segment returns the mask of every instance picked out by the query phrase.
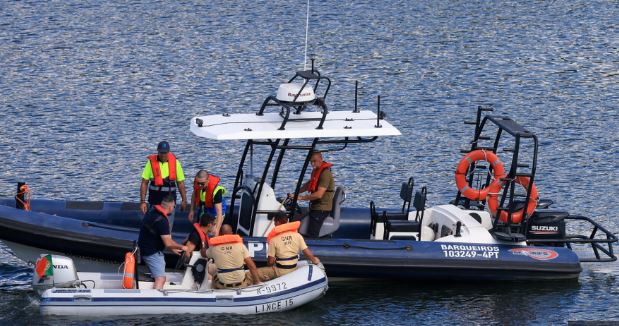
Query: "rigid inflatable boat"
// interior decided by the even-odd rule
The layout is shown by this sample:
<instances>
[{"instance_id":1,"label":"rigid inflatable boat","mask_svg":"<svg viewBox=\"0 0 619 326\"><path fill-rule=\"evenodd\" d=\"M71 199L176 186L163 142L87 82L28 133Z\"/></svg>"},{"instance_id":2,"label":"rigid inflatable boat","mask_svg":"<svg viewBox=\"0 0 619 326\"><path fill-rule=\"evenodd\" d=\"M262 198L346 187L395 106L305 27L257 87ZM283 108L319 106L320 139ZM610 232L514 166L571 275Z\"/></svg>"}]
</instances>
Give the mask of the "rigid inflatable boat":
<instances>
[{"instance_id":1,"label":"rigid inflatable boat","mask_svg":"<svg viewBox=\"0 0 619 326\"><path fill-rule=\"evenodd\" d=\"M535 187L538 147L537 136L509 117L492 114L492 108L479 107L476 115L473 138L461 162L454 162L457 193L451 202L428 207L426 200L426 186L417 187L412 177L401 184L402 207L380 209L373 201L365 208L345 208L346 182L339 179L334 192L332 210L322 226L319 239L306 239L307 244L321 260L332 277L471 280L529 280L578 278L582 262L607 262L617 260L612 247L618 238L593 219L550 207L553 203L540 197ZM371 142L381 137L399 136L401 132L388 122L380 108L380 96L376 112L366 110L330 111L326 99L332 82L313 68L299 73L281 86L276 95L267 97L257 112L200 116L191 119L190 130L194 135L214 141L245 140L245 146L240 152L239 165L225 222L243 237L257 265L266 262L266 236L274 226L273 218L281 213L302 221L301 233L307 229L308 219L300 214L296 202L313 151L337 151ZM115 266L123 260L122 253L132 248L138 233L141 214L136 203L89 202L34 200L30 202L31 211L14 207L14 198L0 204L0 238L22 259L33 262L41 252L54 252L73 257L80 269L87 270L93 262ZM292 200L283 200L287 194L277 189L279 171L291 152L302 152L305 158ZM182 212L177 212L173 236L178 242L183 240L192 228ZM166 258L171 268L175 265L176 256L170 253ZM262 162L255 162L254 156L266 159Z\"/></svg>"},{"instance_id":2,"label":"rigid inflatable boat","mask_svg":"<svg viewBox=\"0 0 619 326\"><path fill-rule=\"evenodd\" d=\"M207 268L205 260L199 258L199 253L195 251L185 271L166 273L166 283L161 291L154 289L152 280L133 280L125 265L125 273L77 272L71 258L54 255L41 255L34 269L32 286L41 295L40 308L42 314L51 315L106 316L160 314L208 314L212 313L251 314L258 314L290 310L317 299L324 295L328 288L328 281L325 272L315 265L303 262L298 269L286 275L261 284L239 289L212 289L210 280L205 277L204 272ZM194 275L201 274L199 282Z\"/></svg>"}]
</instances>

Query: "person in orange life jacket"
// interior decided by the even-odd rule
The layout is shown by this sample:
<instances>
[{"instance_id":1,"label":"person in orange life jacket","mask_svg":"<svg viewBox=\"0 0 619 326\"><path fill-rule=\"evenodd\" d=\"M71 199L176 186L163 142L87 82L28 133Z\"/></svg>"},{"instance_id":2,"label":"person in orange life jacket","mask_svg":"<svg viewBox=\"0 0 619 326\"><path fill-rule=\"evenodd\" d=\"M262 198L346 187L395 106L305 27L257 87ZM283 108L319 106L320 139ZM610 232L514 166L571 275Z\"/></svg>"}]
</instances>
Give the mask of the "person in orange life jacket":
<instances>
[{"instance_id":1,"label":"person in orange life jacket","mask_svg":"<svg viewBox=\"0 0 619 326\"><path fill-rule=\"evenodd\" d=\"M330 213L332 209L332 204L335 187L335 182L331 170L332 164L324 161L321 152L313 152L310 161L313 168L310 180L300 187L300 193L309 192L307 195L298 195L298 201L310 201L309 222L306 236L315 238L319 237L320 229L325 219ZM291 193L289 197L293 196Z\"/></svg>"},{"instance_id":2,"label":"person in orange life jacket","mask_svg":"<svg viewBox=\"0 0 619 326\"><path fill-rule=\"evenodd\" d=\"M252 284L260 284L256 266L250 255L248 250L241 237L233 233L230 225L224 224L221 229L221 235L210 239L207 251L207 256L213 259L216 267L216 273L213 278L213 288L217 289L234 288L244 288ZM249 274L244 271L243 264L249 268Z\"/></svg>"},{"instance_id":3,"label":"person in orange life jacket","mask_svg":"<svg viewBox=\"0 0 619 326\"><path fill-rule=\"evenodd\" d=\"M267 266L258 268L258 274L261 281L267 281L287 274L297 269L297 263L299 259L299 251L313 263L324 269L320 261L307 246L302 235L297 231L300 226L300 221L292 222L288 223L288 219L285 215L275 216L275 227L269 234L267 238L268 244L268 253Z\"/></svg>"},{"instance_id":4,"label":"person in orange life jacket","mask_svg":"<svg viewBox=\"0 0 619 326\"><path fill-rule=\"evenodd\" d=\"M181 164L171 152L168 142L162 141L157 145L158 154L149 156L142 173L142 180L140 188L140 209L143 213L147 213L146 194L148 188L148 204L151 206L160 204L163 197L171 194L176 202L176 188L178 187L181 197L181 211L186 210L187 202L184 180L185 179ZM173 225L175 215L173 211L169 216L170 227L174 226Z\"/></svg>"},{"instance_id":5,"label":"person in orange life jacket","mask_svg":"<svg viewBox=\"0 0 619 326\"><path fill-rule=\"evenodd\" d=\"M166 281L165 268L165 262L163 250L167 248L179 254L182 251L187 251L187 247L177 243L171 238L170 231L170 226L167 220L168 216L175 210L175 199L171 196L167 196L162 199L161 204L155 205L145 215L142 222L138 239L138 244L142 258L151 272L151 276L155 279L154 289L162 289Z\"/></svg>"},{"instance_id":6,"label":"person in orange life jacket","mask_svg":"<svg viewBox=\"0 0 619 326\"><path fill-rule=\"evenodd\" d=\"M218 235L227 209L227 205L223 197L226 192L226 189L220 185L220 178L212 174L210 174L205 170L200 170L196 175L194 181L194 190L192 194L188 219L193 223L194 212L198 211L198 216L201 216L204 212L208 213L216 218L213 228L208 232L215 236Z\"/></svg>"},{"instance_id":7,"label":"person in orange life jacket","mask_svg":"<svg viewBox=\"0 0 619 326\"><path fill-rule=\"evenodd\" d=\"M193 224L193 229L189 234L186 241L184 243L187 247L188 251L183 254L189 259L194 251L199 251L202 257L206 258L206 251L208 248L209 235L208 233L212 226L214 222L214 217L206 212L199 220L199 222Z\"/></svg>"}]
</instances>

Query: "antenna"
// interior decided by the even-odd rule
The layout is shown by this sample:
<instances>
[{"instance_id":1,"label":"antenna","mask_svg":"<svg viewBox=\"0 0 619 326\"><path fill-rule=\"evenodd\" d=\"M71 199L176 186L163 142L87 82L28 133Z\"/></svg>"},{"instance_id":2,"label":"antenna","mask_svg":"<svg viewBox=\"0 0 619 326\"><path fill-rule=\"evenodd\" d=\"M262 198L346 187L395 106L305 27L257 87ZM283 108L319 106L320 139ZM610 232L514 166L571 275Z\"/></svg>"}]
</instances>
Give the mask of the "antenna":
<instances>
[{"instance_id":1,"label":"antenna","mask_svg":"<svg viewBox=\"0 0 619 326\"><path fill-rule=\"evenodd\" d=\"M309 21L309 0L307 0L307 5L306 22L306 26L305 45L304 64L304 70L306 70L307 62L307 57L308 39Z\"/></svg>"}]
</instances>

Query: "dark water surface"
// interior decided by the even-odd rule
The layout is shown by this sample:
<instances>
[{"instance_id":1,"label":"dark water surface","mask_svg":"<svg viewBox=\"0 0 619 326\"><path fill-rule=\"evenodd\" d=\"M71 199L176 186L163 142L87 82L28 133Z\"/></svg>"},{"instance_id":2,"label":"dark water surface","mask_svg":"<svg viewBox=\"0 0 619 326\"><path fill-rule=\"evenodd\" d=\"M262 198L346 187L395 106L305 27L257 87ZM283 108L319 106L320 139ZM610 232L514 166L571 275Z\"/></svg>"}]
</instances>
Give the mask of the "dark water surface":
<instances>
[{"instance_id":1,"label":"dark water surface","mask_svg":"<svg viewBox=\"0 0 619 326\"><path fill-rule=\"evenodd\" d=\"M309 52L317 58L317 67L334 81L327 103L335 110L352 110L354 81L359 79L361 107L373 109L378 93L388 118L403 134L327 156L336 166L336 182L348 188L347 206L366 207L371 199L382 205L397 205L398 184L411 175L429 188L429 204L445 203L455 197L454 169L474 131L461 121L472 118L477 104L493 104L498 113L508 115L538 135L541 143L536 183L542 197L554 199L558 208L591 216L614 231L619 229L616 210L619 193L619 3L614 1L332 1L311 3ZM189 119L195 115L253 111L303 64L305 1L113 2L83 1L36 2L24 1L0 1L0 153L4 153L0 175L0 196L12 196L17 181L27 181L38 198L138 201L140 175L146 156L154 151L157 142L167 138L189 177L202 167L215 171L230 188L243 143L200 140L189 132ZM587 264L578 282L558 282L499 284L390 283L357 281L333 284L325 298L292 312L254 317L220 316L213 317L175 316L90 320L39 317L36 297L29 289L30 269L0 246L0 324L117 324L205 323L296 324L562 324L569 320L619 320L619 269L616 264ZM280 192L293 187L293 177L283 177Z\"/></svg>"}]
</instances>

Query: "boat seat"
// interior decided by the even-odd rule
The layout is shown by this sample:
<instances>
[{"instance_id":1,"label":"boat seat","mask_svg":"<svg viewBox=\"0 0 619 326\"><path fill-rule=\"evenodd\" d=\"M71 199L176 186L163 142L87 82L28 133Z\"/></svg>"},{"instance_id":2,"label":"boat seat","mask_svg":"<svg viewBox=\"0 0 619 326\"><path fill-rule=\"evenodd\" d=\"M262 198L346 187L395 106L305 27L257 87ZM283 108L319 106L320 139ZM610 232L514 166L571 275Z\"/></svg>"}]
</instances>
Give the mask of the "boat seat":
<instances>
[{"instance_id":1,"label":"boat seat","mask_svg":"<svg viewBox=\"0 0 619 326\"><path fill-rule=\"evenodd\" d=\"M410 177L407 182L402 183L399 195L403 201L401 209L397 211L393 210L384 210L382 215L386 215L390 220L407 220L410 212L410 208L411 204L414 185L414 178ZM374 210L374 214L376 214L376 209L374 205L370 205Z\"/></svg>"},{"instance_id":2,"label":"boat seat","mask_svg":"<svg viewBox=\"0 0 619 326\"><path fill-rule=\"evenodd\" d=\"M411 240L416 241L417 239L417 237L413 235L408 236L404 235L394 235L388 240Z\"/></svg>"},{"instance_id":3,"label":"boat seat","mask_svg":"<svg viewBox=\"0 0 619 326\"><path fill-rule=\"evenodd\" d=\"M427 192L427 188L424 186L420 191L416 192L414 202L414 206L416 209L416 215L414 220L407 220L393 219L383 211L383 218L385 222L385 229L383 239L385 240L390 239L389 234L392 232L412 232L421 233L421 224L424 216L426 196ZM421 238L421 235L418 237Z\"/></svg>"},{"instance_id":4,"label":"boat seat","mask_svg":"<svg viewBox=\"0 0 619 326\"><path fill-rule=\"evenodd\" d=\"M328 217L326 217L322 225L319 233L319 237L322 237L333 234L339 228L340 224L340 220L341 204L346 200L345 189L343 186L337 186L334 195L333 199L332 210ZM299 229L300 234L306 234L309 226L309 216L305 216L302 221L301 227Z\"/></svg>"},{"instance_id":5,"label":"boat seat","mask_svg":"<svg viewBox=\"0 0 619 326\"><path fill-rule=\"evenodd\" d=\"M387 220L385 227L386 233L395 232L420 232L420 223L416 221L389 220Z\"/></svg>"}]
</instances>

